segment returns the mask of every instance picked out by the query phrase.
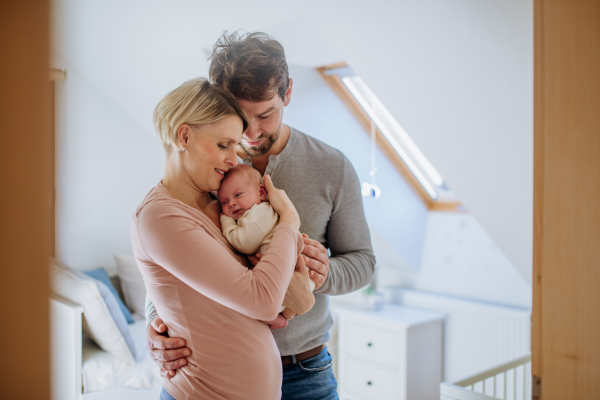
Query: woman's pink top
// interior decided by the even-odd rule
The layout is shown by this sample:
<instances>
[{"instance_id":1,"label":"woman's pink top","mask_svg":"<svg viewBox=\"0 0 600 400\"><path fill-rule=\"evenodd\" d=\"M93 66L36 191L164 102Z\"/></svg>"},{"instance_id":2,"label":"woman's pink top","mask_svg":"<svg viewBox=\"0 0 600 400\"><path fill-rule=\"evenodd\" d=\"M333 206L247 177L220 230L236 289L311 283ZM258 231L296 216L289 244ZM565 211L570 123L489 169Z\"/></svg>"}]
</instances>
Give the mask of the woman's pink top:
<instances>
[{"instance_id":1,"label":"woman's pink top","mask_svg":"<svg viewBox=\"0 0 600 400\"><path fill-rule=\"evenodd\" d=\"M192 352L187 365L178 370L174 378L163 380L163 387L178 400L193 399L254 399L267 400L280 398L282 375L281 359L273 337L267 325L258 320L272 320L277 316L303 245L303 241L298 231L285 222L279 225L268 250L259 263L251 270L246 256L238 253L223 237L221 231L205 214L173 198L160 182L150 191L133 216L132 227L133 249L147 289L159 315L167 326L170 336L184 338Z\"/></svg>"}]
</instances>

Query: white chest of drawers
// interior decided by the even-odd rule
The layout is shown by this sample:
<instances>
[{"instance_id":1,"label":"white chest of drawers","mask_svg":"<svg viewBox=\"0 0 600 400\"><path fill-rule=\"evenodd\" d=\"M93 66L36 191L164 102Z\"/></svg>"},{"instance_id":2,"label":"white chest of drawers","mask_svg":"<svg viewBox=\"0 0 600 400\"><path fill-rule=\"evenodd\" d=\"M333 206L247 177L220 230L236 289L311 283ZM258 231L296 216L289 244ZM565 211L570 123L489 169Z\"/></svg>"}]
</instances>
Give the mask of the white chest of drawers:
<instances>
[{"instance_id":1,"label":"white chest of drawers","mask_svg":"<svg viewBox=\"0 0 600 400\"><path fill-rule=\"evenodd\" d=\"M337 312L339 328L338 394L341 400L439 400L439 386L442 380L443 328L444 314L402 306L386 304L381 311L368 311L355 308L339 308Z\"/></svg>"}]
</instances>

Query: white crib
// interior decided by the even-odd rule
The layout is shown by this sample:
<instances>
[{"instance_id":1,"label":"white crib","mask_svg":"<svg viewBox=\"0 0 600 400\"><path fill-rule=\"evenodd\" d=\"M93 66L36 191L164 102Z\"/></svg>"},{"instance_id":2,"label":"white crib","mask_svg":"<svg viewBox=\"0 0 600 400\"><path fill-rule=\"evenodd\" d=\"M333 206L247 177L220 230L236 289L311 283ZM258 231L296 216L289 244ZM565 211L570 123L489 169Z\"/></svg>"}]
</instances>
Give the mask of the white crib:
<instances>
[{"instance_id":1,"label":"white crib","mask_svg":"<svg viewBox=\"0 0 600 400\"><path fill-rule=\"evenodd\" d=\"M487 400L499 399L508 400L527 400L531 399L532 390L531 371L531 355L526 355L510 362L498 366L464 379L451 383L444 382L440 384L440 400Z\"/></svg>"}]
</instances>

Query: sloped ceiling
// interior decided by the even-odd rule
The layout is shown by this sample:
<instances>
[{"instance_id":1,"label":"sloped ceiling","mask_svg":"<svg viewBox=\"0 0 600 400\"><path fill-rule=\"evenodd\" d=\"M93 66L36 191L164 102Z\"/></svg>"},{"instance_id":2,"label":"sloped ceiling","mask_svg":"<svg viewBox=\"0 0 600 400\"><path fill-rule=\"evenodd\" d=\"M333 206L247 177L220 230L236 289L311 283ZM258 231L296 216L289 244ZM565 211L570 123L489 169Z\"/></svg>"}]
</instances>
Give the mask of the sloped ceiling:
<instances>
[{"instance_id":1,"label":"sloped ceiling","mask_svg":"<svg viewBox=\"0 0 600 400\"><path fill-rule=\"evenodd\" d=\"M467 208L490 234L527 281L531 282L532 247L533 59L532 0L464 0L324 1L308 0L290 3L271 0L212 2L186 0L174 1L131 1L55 0L54 5L54 49L153 136L150 114L160 97L186 79L207 73L206 53L224 29L263 30L277 37L285 46L289 63L314 67L344 60L366 81L445 178Z\"/></svg>"}]
</instances>

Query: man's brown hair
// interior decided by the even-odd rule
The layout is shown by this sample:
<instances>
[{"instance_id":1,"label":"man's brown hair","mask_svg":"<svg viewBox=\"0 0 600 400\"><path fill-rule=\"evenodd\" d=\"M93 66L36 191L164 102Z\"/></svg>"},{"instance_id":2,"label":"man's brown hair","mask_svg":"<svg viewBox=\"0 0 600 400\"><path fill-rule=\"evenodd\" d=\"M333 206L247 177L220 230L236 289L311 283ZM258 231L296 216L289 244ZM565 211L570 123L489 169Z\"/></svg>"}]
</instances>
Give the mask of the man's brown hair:
<instances>
[{"instance_id":1,"label":"man's brown hair","mask_svg":"<svg viewBox=\"0 0 600 400\"><path fill-rule=\"evenodd\" d=\"M278 94L283 100L289 85L289 75L283 46L266 33L258 32L242 34L236 31L229 35L226 30L213 47L209 75L212 82L226 89L236 97L249 101L258 102L270 100Z\"/></svg>"}]
</instances>

